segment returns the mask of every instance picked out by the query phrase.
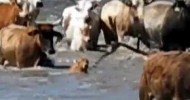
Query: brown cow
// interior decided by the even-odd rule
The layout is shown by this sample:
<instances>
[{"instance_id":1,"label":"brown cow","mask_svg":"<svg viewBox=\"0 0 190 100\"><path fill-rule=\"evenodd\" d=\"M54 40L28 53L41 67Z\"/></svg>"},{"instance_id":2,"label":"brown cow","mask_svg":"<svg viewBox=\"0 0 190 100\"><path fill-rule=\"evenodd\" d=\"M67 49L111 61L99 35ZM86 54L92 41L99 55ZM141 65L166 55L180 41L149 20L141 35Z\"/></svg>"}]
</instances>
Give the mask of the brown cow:
<instances>
[{"instance_id":1,"label":"brown cow","mask_svg":"<svg viewBox=\"0 0 190 100\"><path fill-rule=\"evenodd\" d=\"M69 72L70 73L88 73L88 68L89 60L85 58L84 59L83 57L79 59L70 67Z\"/></svg>"},{"instance_id":2,"label":"brown cow","mask_svg":"<svg viewBox=\"0 0 190 100\"><path fill-rule=\"evenodd\" d=\"M0 3L0 29L6 26L7 26L12 23L21 24L21 25L25 24L26 19L25 19L27 15L27 12L23 10L23 11L20 9L15 0L14 2L10 3Z\"/></svg>"},{"instance_id":3,"label":"brown cow","mask_svg":"<svg viewBox=\"0 0 190 100\"><path fill-rule=\"evenodd\" d=\"M0 34L0 41L1 45L0 46L0 50L1 64L4 64L4 61L7 60L11 66L16 66L20 68L27 67L36 66L41 59L45 57L46 57L45 52L45 51L49 50L50 53L55 53L55 51L52 45L53 45L53 41L52 40L55 35L57 36L58 33L54 33L49 25L43 24L38 24L37 27L29 26L31 27L26 27L13 24L10 25L1 29Z\"/></svg>"},{"instance_id":4,"label":"brown cow","mask_svg":"<svg viewBox=\"0 0 190 100\"><path fill-rule=\"evenodd\" d=\"M152 99L161 100L185 100L190 99L190 53L186 52L178 51L172 51L170 52L160 52L152 54L149 55L147 60L144 64L144 69L140 82L140 89L139 94L140 100L154 100Z\"/></svg>"}]
</instances>

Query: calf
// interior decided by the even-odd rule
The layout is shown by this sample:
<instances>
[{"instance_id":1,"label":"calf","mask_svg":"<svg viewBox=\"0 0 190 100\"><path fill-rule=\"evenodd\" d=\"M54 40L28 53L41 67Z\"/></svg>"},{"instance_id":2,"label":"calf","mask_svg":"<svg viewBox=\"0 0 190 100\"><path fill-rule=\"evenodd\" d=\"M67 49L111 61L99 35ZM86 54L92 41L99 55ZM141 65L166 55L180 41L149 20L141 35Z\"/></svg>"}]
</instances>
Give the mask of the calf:
<instances>
[{"instance_id":1,"label":"calf","mask_svg":"<svg viewBox=\"0 0 190 100\"><path fill-rule=\"evenodd\" d=\"M53 28L46 24L39 24L35 27L32 26L28 27L21 26L13 24L10 25L1 29L0 33L1 39L0 37L1 46L0 44L1 60L1 64L4 64L5 59L7 62L8 60L8 65L15 66L19 67L19 68L35 66L37 65L39 61L45 57L46 57L45 52L45 51L49 51L49 53L55 53L54 49L52 45L53 44L52 42L53 36L57 35L58 33L55 34L52 30L52 29Z\"/></svg>"},{"instance_id":2,"label":"calf","mask_svg":"<svg viewBox=\"0 0 190 100\"><path fill-rule=\"evenodd\" d=\"M83 57L79 59L70 67L69 72L70 73L88 73L88 68L89 60L85 58L84 59Z\"/></svg>"},{"instance_id":3,"label":"calf","mask_svg":"<svg viewBox=\"0 0 190 100\"><path fill-rule=\"evenodd\" d=\"M143 74L142 74L140 82L140 87L139 96L140 100L154 100L152 99L161 100L185 100L190 99L190 53L186 52L176 51L172 51L168 52L160 52L152 54L149 55L147 60L144 64Z\"/></svg>"}]
</instances>

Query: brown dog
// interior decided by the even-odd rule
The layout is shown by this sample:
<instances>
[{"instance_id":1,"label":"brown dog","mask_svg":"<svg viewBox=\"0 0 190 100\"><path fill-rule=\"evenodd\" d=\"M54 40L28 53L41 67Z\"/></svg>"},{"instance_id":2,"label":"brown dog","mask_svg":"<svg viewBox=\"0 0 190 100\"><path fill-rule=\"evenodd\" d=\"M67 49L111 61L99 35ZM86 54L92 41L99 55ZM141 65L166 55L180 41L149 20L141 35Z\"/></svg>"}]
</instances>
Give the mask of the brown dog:
<instances>
[{"instance_id":1,"label":"brown dog","mask_svg":"<svg viewBox=\"0 0 190 100\"><path fill-rule=\"evenodd\" d=\"M88 73L88 68L89 60L85 58L84 59L83 57L79 59L70 67L69 72L70 73Z\"/></svg>"},{"instance_id":2,"label":"brown dog","mask_svg":"<svg viewBox=\"0 0 190 100\"><path fill-rule=\"evenodd\" d=\"M140 89L139 94L140 100L154 100L152 99L161 100L185 100L190 99L190 53L186 52L174 51L170 51L172 52L159 52L154 54L150 54L148 57L147 61L144 64L144 69L140 82Z\"/></svg>"}]
</instances>

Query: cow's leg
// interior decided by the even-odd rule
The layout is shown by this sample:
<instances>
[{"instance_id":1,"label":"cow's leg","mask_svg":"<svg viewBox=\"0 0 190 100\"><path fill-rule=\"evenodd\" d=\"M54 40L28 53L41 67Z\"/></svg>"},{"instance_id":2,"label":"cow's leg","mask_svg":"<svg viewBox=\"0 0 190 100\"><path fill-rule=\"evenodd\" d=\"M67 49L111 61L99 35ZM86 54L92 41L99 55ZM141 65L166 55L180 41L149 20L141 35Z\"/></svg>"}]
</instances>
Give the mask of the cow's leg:
<instances>
[{"instance_id":1,"label":"cow's leg","mask_svg":"<svg viewBox=\"0 0 190 100\"><path fill-rule=\"evenodd\" d=\"M97 50L98 48L97 49L98 41L101 30L100 20L101 20L99 16L96 14L92 12L90 12L90 16L92 19L92 21L90 23L92 26L90 33L90 39L88 43L87 49L90 50Z\"/></svg>"},{"instance_id":2,"label":"cow's leg","mask_svg":"<svg viewBox=\"0 0 190 100\"><path fill-rule=\"evenodd\" d=\"M107 45L111 45L111 42L112 40L110 35L113 35L108 32L110 31L106 30L103 30L103 31L105 42Z\"/></svg>"},{"instance_id":3,"label":"cow's leg","mask_svg":"<svg viewBox=\"0 0 190 100\"><path fill-rule=\"evenodd\" d=\"M152 100L153 98L151 93L148 93L148 88L145 88L149 86L148 85L145 80L145 76L144 78L143 74L140 80L140 84L139 95L139 100Z\"/></svg>"},{"instance_id":4,"label":"cow's leg","mask_svg":"<svg viewBox=\"0 0 190 100\"><path fill-rule=\"evenodd\" d=\"M141 49L140 48L140 38L138 36L137 43L137 50Z\"/></svg>"},{"instance_id":5,"label":"cow's leg","mask_svg":"<svg viewBox=\"0 0 190 100\"><path fill-rule=\"evenodd\" d=\"M0 57L0 64L3 65L4 65L5 59L2 57Z\"/></svg>"},{"instance_id":6,"label":"cow's leg","mask_svg":"<svg viewBox=\"0 0 190 100\"><path fill-rule=\"evenodd\" d=\"M22 68L22 67L19 61L16 61L16 64L19 70L23 69Z\"/></svg>"},{"instance_id":7,"label":"cow's leg","mask_svg":"<svg viewBox=\"0 0 190 100\"><path fill-rule=\"evenodd\" d=\"M107 26L104 22L100 20L101 22L101 24L100 24L103 31L104 39L105 39L105 43L108 45L110 45L112 40L111 37L113 34L113 33Z\"/></svg>"},{"instance_id":8,"label":"cow's leg","mask_svg":"<svg viewBox=\"0 0 190 100\"><path fill-rule=\"evenodd\" d=\"M39 57L34 64L34 68L40 68L40 66L38 66L38 65L40 61L40 57Z\"/></svg>"},{"instance_id":9,"label":"cow's leg","mask_svg":"<svg viewBox=\"0 0 190 100\"><path fill-rule=\"evenodd\" d=\"M1 62L3 66L3 69L7 69L7 67L9 64L8 60L7 60L3 58Z\"/></svg>"}]
</instances>

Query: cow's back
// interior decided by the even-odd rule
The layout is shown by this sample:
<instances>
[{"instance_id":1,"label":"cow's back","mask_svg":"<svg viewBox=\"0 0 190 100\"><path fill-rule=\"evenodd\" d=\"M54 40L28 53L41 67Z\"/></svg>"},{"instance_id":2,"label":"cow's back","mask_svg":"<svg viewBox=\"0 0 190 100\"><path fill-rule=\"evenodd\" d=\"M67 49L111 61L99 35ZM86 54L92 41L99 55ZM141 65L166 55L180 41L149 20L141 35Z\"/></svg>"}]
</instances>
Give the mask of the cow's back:
<instances>
[{"instance_id":1,"label":"cow's back","mask_svg":"<svg viewBox=\"0 0 190 100\"><path fill-rule=\"evenodd\" d=\"M2 28L0 32L0 35L1 39L0 37L1 45L0 50L2 54L3 55L1 56L6 55L6 59L8 59L11 64L16 65L15 59L16 57L15 53L16 55L15 49L18 44L19 46L19 41L17 40L21 38L22 31L23 32L25 32L21 30L23 29L19 30L14 30L16 29L12 28L16 26L11 26L13 25Z\"/></svg>"},{"instance_id":2,"label":"cow's back","mask_svg":"<svg viewBox=\"0 0 190 100\"><path fill-rule=\"evenodd\" d=\"M39 39L38 35L32 36L31 37L28 33L30 29L26 27L17 25L12 25L12 24L8 26L3 28L0 32L1 39L0 37L1 44L0 51L1 49L1 54L3 58L9 61L10 65L15 66L22 67L27 67L34 66L34 64L39 57L41 52L41 49L38 44L37 46L39 40L37 39ZM18 61L20 65L18 66Z\"/></svg>"},{"instance_id":3,"label":"cow's back","mask_svg":"<svg viewBox=\"0 0 190 100\"><path fill-rule=\"evenodd\" d=\"M0 29L12 23L15 23L17 20L18 15L19 17L19 12L20 10L16 4L6 4L2 3L1 5L0 3L0 16L1 14L0 19Z\"/></svg>"}]
</instances>

